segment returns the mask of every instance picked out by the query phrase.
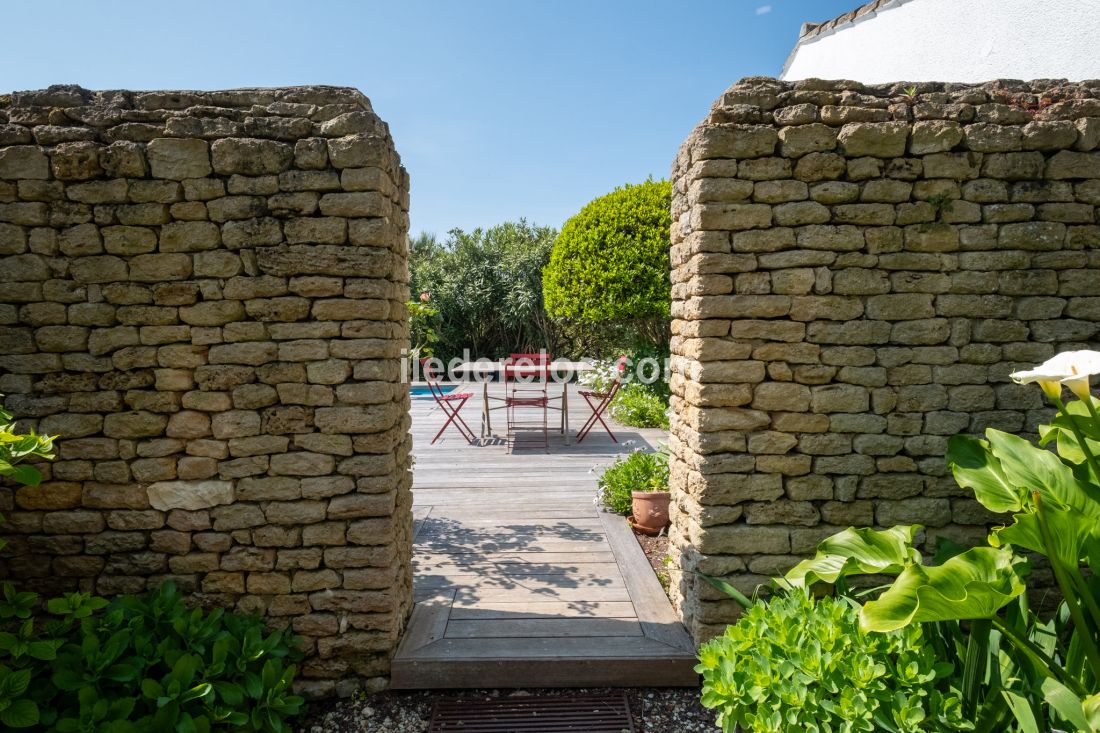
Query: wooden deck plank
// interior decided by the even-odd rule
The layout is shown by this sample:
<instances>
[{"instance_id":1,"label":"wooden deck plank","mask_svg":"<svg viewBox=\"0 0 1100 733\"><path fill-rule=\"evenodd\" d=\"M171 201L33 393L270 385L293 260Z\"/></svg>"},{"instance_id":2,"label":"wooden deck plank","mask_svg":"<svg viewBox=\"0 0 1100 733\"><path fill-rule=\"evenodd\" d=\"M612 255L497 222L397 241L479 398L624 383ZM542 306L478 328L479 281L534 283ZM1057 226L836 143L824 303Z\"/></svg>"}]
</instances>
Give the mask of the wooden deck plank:
<instances>
[{"instance_id":1,"label":"wooden deck plank","mask_svg":"<svg viewBox=\"0 0 1100 733\"><path fill-rule=\"evenodd\" d=\"M667 645L644 636L640 638L621 637L521 638L497 638L453 639L445 637L426 646L411 650L405 655L410 659L429 659L459 661L472 660L499 660L512 659L535 660L576 659L611 657L618 659L661 657L667 653Z\"/></svg>"},{"instance_id":2,"label":"wooden deck plank","mask_svg":"<svg viewBox=\"0 0 1100 733\"><path fill-rule=\"evenodd\" d=\"M612 636L639 637L643 636L640 624L634 619L602 618L557 618L523 619L459 620L452 618L446 628L446 638L505 638L544 637L556 638L579 637L605 637Z\"/></svg>"},{"instance_id":3,"label":"wooden deck plank","mask_svg":"<svg viewBox=\"0 0 1100 733\"><path fill-rule=\"evenodd\" d=\"M695 652L693 642L675 614L647 559L641 550L630 528L616 516L606 514L602 516L608 540L613 548L643 629L647 636L689 653Z\"/></svg>"},{"instance_id":4,"label":"wooden deck plank","mask_svg":"<svg viewBox=\"0 0 1100 733\"><path fill-rule=\"evenodd\" d=\"M552 568L557 566L570 567L577 564L588 563L615 563L615 556L609 549L605 551L577 553L548 553L504 551L488 556L459 556L448 554L421 552L414 555L413 564L419 567L429 567L443 563L452 563L461 565L490 567L505 566L506 570L519 569L515 566L529 566L533 568Z\"/></svg>"},{"instance_id":5,"label":"wooden deck plank","mask_svg":"<svg viewBox=\"0 0 1100 733\"><path fill-rule=\"evenodd\" d=\"M454 603L451 609L451 617L452 621L487 619L498 619L609 618L636 619L633 603L628 602L584 602L542 601L529 603L475 602L462 600Z\"/></svg>"},{"instance_id":6,"label":"wooden deck plank","mask_svg":"<svg viewBox=\"0 0 1100 733\"><path fill-rule=\"evenodd\" d=\"M494 438L472 446L451 433L434 445L428 443L444 417L431 401L413 400L415 546L414 561L416 610L393 662L391 684L396 689L435 687L626 685L695 685L694 652L681 643L685 635L635 539L621 519L602 514L592 502L597 480L604 467L639 443L651 446L667 437L660 431L621 430L619 445L596 433L581 445L565 446L560 434L551 432L551 450L508 451L504 439ZM574 423L587 416L587 406L570 402ZM477 431L476 409L463 412ZM493 413L494 428L503 428L503 413Z\"/></svg>"}]
</instances>

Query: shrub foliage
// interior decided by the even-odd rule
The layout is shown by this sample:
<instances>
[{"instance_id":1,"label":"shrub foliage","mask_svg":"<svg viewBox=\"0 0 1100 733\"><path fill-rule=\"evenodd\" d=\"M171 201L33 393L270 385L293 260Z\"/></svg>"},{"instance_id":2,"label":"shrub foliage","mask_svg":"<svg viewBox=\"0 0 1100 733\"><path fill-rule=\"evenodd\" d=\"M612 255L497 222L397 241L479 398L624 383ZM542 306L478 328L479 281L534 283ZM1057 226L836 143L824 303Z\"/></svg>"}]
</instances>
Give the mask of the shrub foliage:
<instances>
[{"instance_id":1,"label":"shrub foliage","mask_svg":"<svg viewBox=\"0 0 1100 733\"><path fill-rule=\"evenodd\" d=\"M436 339L432 345L433 354L445 360L462 355L463 348L469 348L473 357L499 358L513 352L536 352L542 349L555 350L555 333L543 303L541 272L548 260L557 232L554 228L531 225L522 220L468 232L454 228L442 244L425 234L412 241L409 265L413 300L426 292L432 307L438 311L434 322Z\"/></svg>"},{"instance_id":2,"label":"shrub foliage","mask_svg":"<svg viewBox=\"0 0 1100 733\"><path fill-rule=\"evenodd\" d=\"M266 632L261 619L216 610L187 609L173 584L168 583L143 596L123 596L111 601L74 592L48 602L49 619L36 625L30 614L38 599L34 593L18 593L8 584L4 586L0 612L0 696L0 728L58 732L143 733L147 731L290 733L289 719L298 713L304 701L290 691L296 668L286 660L294 655L291 635L281 631Z\"/></svg>"},{"instance_id":3,"label":"shrub foliage","mask_svg":"<svg viewBox=\"0 0 1100 733\"><path fill-rule=\"evenodd\" d=\"M569 327L580 342L589 337L618 346L630 341L660 345L667 343L670 306L670 267L671 187L667 181L648 181L641 184L624 186L587 204L578 214L567 221L554 245L550 260L543 273L543 285L547 311L552 318Z\"/></svg>"},{"instance_id":4,"label":"shrub foliage","mask_svg":"<svg viewBox=\"0 0 1100 733\"><path fill-rule=\"evenodd\" d=\"M704 678L702 705L718 710L718 724L728 733L738 727L758 733L783 733L797 731L891 731L910 732L966 730L958 697L937 688L951 666L939 664L934 650L923 639L919 625L884 634L861 632L857 609L843 599L816 599L797 591L752 605L726 633L702 647L697 668Z\"/></svg>"},{"instance_id":5,"label":"shrub foliage","mask_svg":"<svg viewBox=\"0 0 1100 733\"><path fill-rule=\"evenodd\" d=\"M668 454L664 451L646 452L637 450L624 457L620 456L601 476L598 482L597 497L598 503L616 514L629 514L632 507L632 491L667 491L669 482Z\"/></svg>"}]
</instances>

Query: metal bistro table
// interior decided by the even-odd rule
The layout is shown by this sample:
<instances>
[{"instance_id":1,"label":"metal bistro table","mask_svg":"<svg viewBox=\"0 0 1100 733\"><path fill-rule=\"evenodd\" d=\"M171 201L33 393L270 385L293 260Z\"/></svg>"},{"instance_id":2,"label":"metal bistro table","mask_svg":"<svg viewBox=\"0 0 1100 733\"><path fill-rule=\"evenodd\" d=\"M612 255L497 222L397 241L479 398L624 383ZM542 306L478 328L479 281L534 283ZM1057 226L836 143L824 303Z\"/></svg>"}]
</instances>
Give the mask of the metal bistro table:
<instances>
[{"instance_id":1,"label":"metal bistro table","mask_svg":"<svg viewBox=\"0 0 1100 733\"><path fill-rule=\"evenodd\" d=\"M488 434L492 435L489 389L490 380L487 378L493 375L502 376L506 365L501 361L480 361L464 362L453 367L453 371L482 382L483 390L483 423ZM594 369L594 365L585 361L556 360L549 363L548 369L551 374L563 373L580 374ZM567 446L571 444L569 427L568 394L569 380L562 380L562 419L565 427L564 434L564 441ZM541 365L518 365L518 369L529 369L533 372L542 371L547 367Z\"/></svg>"}]
</instances>

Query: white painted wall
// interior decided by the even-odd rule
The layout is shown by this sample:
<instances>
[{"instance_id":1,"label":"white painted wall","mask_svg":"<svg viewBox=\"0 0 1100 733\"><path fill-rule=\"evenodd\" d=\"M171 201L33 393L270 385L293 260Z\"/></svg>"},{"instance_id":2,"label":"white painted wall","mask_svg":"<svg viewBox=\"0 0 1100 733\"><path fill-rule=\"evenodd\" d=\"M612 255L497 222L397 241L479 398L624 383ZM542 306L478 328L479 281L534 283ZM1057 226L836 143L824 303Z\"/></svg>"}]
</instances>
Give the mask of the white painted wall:
<instances>
[{"instance_id":1,"label":"white painted wall","mask_svg":"<svg viewBox=\"0 0 1100 733\"><path fill-rule=\"evenodd\" d=\"M791 80L808 78L851 79L867 83L902 81L978 82L1001 78L1026 80L1052 78L1075 80L1100 79L1100 0L902 0L876 14L796 47L781 78Z\"/></svg>"}]
</instances>

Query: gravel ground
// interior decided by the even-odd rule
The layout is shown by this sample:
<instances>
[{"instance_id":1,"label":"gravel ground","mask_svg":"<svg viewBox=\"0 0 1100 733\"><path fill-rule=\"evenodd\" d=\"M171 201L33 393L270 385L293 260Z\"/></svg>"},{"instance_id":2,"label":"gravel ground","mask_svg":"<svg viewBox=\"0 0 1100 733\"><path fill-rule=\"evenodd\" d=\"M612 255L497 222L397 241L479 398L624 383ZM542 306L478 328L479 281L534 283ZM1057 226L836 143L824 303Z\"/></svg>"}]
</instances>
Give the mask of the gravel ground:
<instances>
[{"instance_id":1,"label":"gravel ground","mask_svg":"<svg viewBox=\"0 0 1100 733\"><path fill-rule=\"evenodd\" d=\"M551 690L476 690L447 693L438 691L386 692L317 704L312 707L310 716L299 729L300 733L422 733L428 729L433 700L445 697L465 697L492 698L505 696L606 694L613 691L605 689L577 689ZM694 689L646 689L627 689L630 706L638 733L712 733L716 730L713 713L702 708L698 701L698 691Z\"/></svg>"},{"instance_id":2,"label":"gravel ground","mask_svg":"<svg viewBox=\"0 0 1100 733\"><path fill-rule=\"evenodd\" d=\"M493 698L505 696L596 694L612 692L606 689L550 689L546 690L500 690L385 692L342 700L327 701L312 706L310 714L300 729L300 733L421 733L428 729L433 701L445 697L464 697ZM701 708L698 689L670 688L634 688L626 690L638 733L709 733L716 730L714 713ZM667 570L665 564L668 542L667 535L649 536L635 532L635 536L667 593Z\"/></svg>"}]
</instances>

